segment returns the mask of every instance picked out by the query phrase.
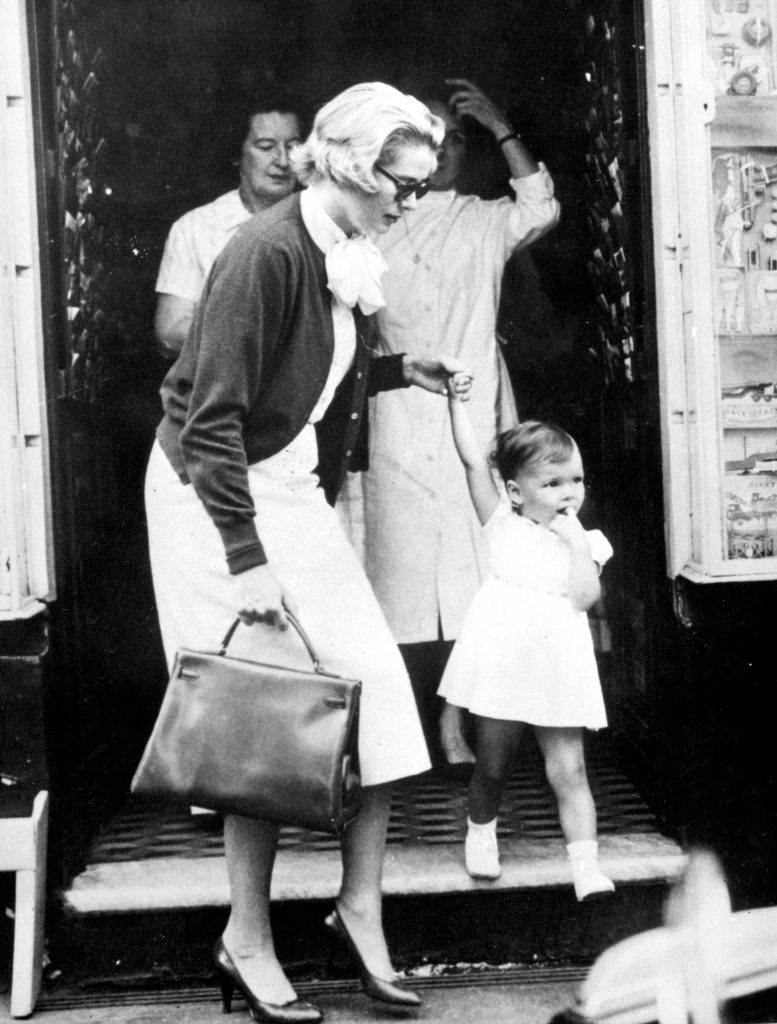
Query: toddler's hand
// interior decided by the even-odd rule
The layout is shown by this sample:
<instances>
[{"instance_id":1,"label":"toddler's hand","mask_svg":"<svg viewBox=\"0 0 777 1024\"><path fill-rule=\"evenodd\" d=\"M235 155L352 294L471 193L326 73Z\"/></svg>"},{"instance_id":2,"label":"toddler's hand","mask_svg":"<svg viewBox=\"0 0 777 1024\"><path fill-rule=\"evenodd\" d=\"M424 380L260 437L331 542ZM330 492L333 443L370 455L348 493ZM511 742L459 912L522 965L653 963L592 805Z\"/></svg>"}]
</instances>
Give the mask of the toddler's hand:
<instances>
[{"instance_id":1,"label":"toddler's hand","mask_svg":"<svg viewBox=\"0 0 777 1024\"><path fill-rule=\"evenodd\" d=\"M587 542L585 531L580 522L574 509L570 507L556 515L552 521L548 524L548 528L566 542L570 544L580 543L582 541Z\"/></svg>"},{"instance_id":2,"label":"toddler's hand","mask_svg":"<svg viewBox=\"0 0 777 1024\"><path fill-rule=\"evenodd\" d=\"M472 375L467 371L459 371L448 376L447 387L448 396L450 400L467 401L471 398L472 379Z\"/></svg>"}]
</instances>

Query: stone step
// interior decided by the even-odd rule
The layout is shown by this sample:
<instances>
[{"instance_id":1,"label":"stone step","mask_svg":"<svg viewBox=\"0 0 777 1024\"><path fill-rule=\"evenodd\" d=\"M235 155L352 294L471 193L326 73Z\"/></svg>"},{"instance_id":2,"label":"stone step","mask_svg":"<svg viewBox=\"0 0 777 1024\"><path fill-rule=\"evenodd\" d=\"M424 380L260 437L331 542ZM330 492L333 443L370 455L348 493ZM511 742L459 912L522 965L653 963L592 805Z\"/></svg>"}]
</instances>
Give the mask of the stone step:
<instances>
[{"instance_id":1,"label":"stone step","mask_svg":"<svg viewBox=\"0 0 777 1024\"><path fill-rule=\"evenodd\" d=\"M604 837L601 860L616 882L616 893L606 900L577 904L558 841L516 841L503 844L504 875L494 883L472 881L465 873L458 846L403 847L389 851L385 875L384 926L396 967L415 971L426 965L489 964L493 966L588 965L610 946L624 938L660 925L670 881L682 870L686 858L673 843L660 835ZM223 857L188 860L177 858L90 867L67 894L66 910L49 942L52 961L67 982L92 991L118 990L128 986L158 988L184 983L214 986L209 950L227 920L227 886ZM273 929L279 958L295 982L357 977L342 948L334 962L323 919L330 910L340 876L337 852L281 851L274 876Z\"/></svg>"},{"instance_id":2,"label":"stone step","mask_svg":"<svg viewBox=\"0 0 777 1024\"><path fill-rule=\"evenodd\" d=\"M229 896L225 862L223 856L191 857L175 856L92 864L76 878L64 896L66 911L80 915L146 912L228 906ZM462 846L457 843L422 844L410 842L392 844L387 850L383 886L386 896L435 895L565 887L571 889L571 877L562 839L511 838L500 840L503 875L493 882L470 879L464 868ZM601 836L600 859L604 869L618 885L625 883L665 883L680 875L686 859L674 841L654 832ZM332 899L338 891L341 865L338 849L290 848L279 851L273 876L272 898L277 902Z\"/></svg>"},{"instance_id":3,"label":"stone step","mask_svg":"<svg viewBox=\"0 0 777 1024\"><path fill-rule=\"evenodd\" d=\"M586 756L599 819L601 863L618 886L614 898L595 904L577 904L554 800L545 782L540 757L529 745L505 794L498 822L503 875L494 882L472 880L465 871L463 859L467 786L432 774L398 785L393 802L383 883L385 928L397 964L416 967L424 962L473 961L533 963L588 962L618 939L659 924L668 885L682 872L686 860L680 846L666 834L619 766L611 748L597 736ZM87 866L62 895L64 914L50 946L67 972L116 981L123 977L197 979L211 985L209 948L226 919L229 896L220 819L214 815L191 815L187 809L131 800L96 841ZM292 974L301 979L328 977L326 938L321 924L338 890L341 866L338 839L287 827L281 834L273 882L273 926L280 957Z\"/></svg>"}]
</instances>

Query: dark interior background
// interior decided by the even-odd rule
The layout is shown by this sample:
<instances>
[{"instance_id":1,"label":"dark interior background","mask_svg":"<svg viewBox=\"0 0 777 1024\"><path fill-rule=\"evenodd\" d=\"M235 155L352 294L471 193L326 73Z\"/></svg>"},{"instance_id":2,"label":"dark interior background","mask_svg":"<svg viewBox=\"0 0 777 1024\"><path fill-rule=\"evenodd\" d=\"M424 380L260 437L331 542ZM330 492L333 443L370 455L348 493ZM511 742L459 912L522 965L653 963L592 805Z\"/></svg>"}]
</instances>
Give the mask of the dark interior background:
<instances>
[{"instance_id":1,"label":"dark interior background","mask_svg":"<svg viewBox=\"0 0 777 1024\"><path fill-rule=\"evenodd\" d=\"M575 3L484 0L475 5L456 0L377 2L373 0L221 0L151 0L105 0L80 6L80 34L98 57L95 114L104 143L92 167L92 206L111 234L113 251L106 285L108 314L118 335L99 377L137 377L136 354L145 352L144 384L155 382L162 367L155 358L150 338L155 276L166 231L178 215L234 186L234 170L229 161L228 133L239 98L280 87L294 91L309 121L316 109L341 89L360 80L384 80L423 97L449 95L446 77L463 76L474 80L506 109L537 155L552 168L565 216L561 227L532 251L543 283L517 260L503 318L504 338L523 347L522 357L510 360L523 405L542 406L554 389L553 408L575 406L568 388L584 385L578 371L557 388L535 387L540 366L572 351L576 325L567 320L592 300L581 244L580 207L584 141L582 121L587 89L580 73L581 18ZM507 191L505 168L489 134L471 124L471 166L466 188L488 197Z\"/></svg>"}]
</instances>

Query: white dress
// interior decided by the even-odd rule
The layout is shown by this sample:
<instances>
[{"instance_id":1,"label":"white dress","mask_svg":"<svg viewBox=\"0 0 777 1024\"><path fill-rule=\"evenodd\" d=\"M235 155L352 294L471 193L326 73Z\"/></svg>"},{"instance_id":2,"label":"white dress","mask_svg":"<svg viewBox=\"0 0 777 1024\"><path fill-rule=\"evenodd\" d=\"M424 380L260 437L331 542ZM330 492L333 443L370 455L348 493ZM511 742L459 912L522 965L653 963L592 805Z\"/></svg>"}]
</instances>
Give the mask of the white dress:
<instances>
[{"instance_id":1,"label":"white dress","mask_svg":"<svg viewBox=\"0 0 777 1024\"><path fill-rule=\"evenodd\" d=\"M322 417L352 358L355 334L351 311L338 300L334 304L335 352L329 377L311 418L296 439L279 454L248 467L248 481L256 513L258 530L271 569L295 600L299 618L326 670L362 682L359 733L359 757L363 785L370 786L421 773L431 766L405 665L366 575L332 507L328 505L315 473L318 455L314 422ZM152 451L146 478L146 508L154 589L162 636L169 665L179 646L215 651L235 615L234 582L228 572L221 537L192 486L182 484L158 442ZM262 624L239 628L228 650L234 655L292 667L310 668L309 656L292 628L283 632ZM303 218L314 239L324 251L339 230L304 192Z\"/></svg>"},{"instance_id":2,"label":"white dress","mask_svg":"<svg viewBox=\"0 0 777 1024\"><path fill-rule=\"evenodd\" d=\"M469 607L438 692L450 703L467 708L474 714L491 718L524 722L539 726L603 728L607 722L587 614L574 608L566 595L569 566L568 547L551 530L513 512L508 504L502 502L483 528L489 551L489 574ZM592 557L601 567L613 552L601 531L587 531Z\"/></svg>"}]
</instances>

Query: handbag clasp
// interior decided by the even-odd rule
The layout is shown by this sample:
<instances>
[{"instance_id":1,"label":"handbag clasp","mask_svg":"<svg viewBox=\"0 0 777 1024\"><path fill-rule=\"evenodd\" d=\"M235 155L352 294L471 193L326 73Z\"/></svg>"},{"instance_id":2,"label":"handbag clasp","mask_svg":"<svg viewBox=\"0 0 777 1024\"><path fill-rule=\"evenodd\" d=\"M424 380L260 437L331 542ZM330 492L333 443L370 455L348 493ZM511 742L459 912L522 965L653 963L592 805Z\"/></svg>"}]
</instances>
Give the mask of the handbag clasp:
<instances>
[{"instance_id":1,"label":"handbag clasp","mask_svg":"<svg viewBox=\"0 0 777 1024\"><path fill-rule=\"evenodd\" d=\"M324 698L324 703L327 707L345 709L347 705L346 699L344 697L334 696L328 696Z\"/></svg>"}]
</instances>

